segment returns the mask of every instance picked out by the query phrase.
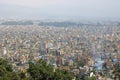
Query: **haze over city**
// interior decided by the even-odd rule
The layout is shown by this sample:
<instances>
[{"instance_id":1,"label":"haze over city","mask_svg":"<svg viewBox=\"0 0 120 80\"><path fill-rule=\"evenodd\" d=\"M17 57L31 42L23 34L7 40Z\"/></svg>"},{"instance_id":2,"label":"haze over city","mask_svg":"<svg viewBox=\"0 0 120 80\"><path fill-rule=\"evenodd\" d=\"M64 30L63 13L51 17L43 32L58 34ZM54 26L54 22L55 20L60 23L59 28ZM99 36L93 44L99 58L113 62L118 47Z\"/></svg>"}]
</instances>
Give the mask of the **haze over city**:
<instances>
[{"instance_id":1,"label":"haze over city","mask_svg":"<svg viewBox=\"0 0 120 80\"><path fill-rule=\"evenodd\" d=\"M42 17L53 18L64 18L62 17L71 18L79 17L82 18L120 18L120 0L11 0L0 0L0 17L7 18L15 17L28 18L38 18L38 19Z\"/></svg>"}]
</instances>

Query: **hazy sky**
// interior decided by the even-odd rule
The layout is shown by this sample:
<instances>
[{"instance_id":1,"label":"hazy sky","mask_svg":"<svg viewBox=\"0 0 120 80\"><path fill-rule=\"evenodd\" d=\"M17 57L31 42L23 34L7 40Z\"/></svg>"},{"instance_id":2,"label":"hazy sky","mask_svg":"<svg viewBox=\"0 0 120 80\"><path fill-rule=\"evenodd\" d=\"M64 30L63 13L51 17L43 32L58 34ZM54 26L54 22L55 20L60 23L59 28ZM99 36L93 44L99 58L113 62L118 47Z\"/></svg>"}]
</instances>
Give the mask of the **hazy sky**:
<instances>
[{"instance_id":1,"label":"hazy sky","mask_svg":"<svg viewBox=\"0 0 120 80\"><path fill-rule=\"evenodd\" d=\"M105 17L112 18L116 18L116 17L120 18L120 0L0 0L0 17L22 17L33 18L48 17L83 17L93 18L97 17L98 18Z\"/></svg>"}]
</instances>

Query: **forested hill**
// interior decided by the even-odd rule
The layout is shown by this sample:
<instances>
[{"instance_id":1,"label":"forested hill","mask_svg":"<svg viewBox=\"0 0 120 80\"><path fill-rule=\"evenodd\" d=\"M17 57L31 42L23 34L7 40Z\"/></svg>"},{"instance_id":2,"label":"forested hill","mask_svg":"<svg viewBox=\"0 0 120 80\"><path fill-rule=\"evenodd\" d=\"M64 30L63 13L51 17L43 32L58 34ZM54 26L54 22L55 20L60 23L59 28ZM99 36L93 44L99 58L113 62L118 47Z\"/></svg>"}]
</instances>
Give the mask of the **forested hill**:
<instances>
[{"instance_id":1,"label":"forested hill","mask_svg":"<svg viewBox=\"0 0 120 80\"><path fill-rule=\"evenodd\" d=\"M114 21L110 22L112 21L102 22L97 21L95 22L91 21L87 22L87 21L82 22L78 22L66 21L60 21L62 22L58 21L48 21L50 22L46 21L38 21L40 20L36 21L30 21L32 20L24 21L26 20L22 21L4 21L0 23L0 25L35 25L33 24L46 27L48 26L59 27L74 27L87 26L120 26L120 22L118 21Z\"/></svg>"},{"instance_id":2,"label":"forested hill","mask_svg":"<svg viewBox=\"0 0 120 80\"><path fill-rule=\"evenodd\" d=\"M6 22L2 22L1 25L33 25L33 22L31 21L4 21Z\"/></svg>"},{"instance_id":3,"label":"forested hill","mask_svg":"<svg viewBox=\"0 0 120 80\"><path fill-rule=\"evenodd\" d=\"M41 22L40 21L39 26L49 26L62 27L70 27L79 26L88 25L86 24L81 23L69 22Z\"/></svg>"}]
</instances>

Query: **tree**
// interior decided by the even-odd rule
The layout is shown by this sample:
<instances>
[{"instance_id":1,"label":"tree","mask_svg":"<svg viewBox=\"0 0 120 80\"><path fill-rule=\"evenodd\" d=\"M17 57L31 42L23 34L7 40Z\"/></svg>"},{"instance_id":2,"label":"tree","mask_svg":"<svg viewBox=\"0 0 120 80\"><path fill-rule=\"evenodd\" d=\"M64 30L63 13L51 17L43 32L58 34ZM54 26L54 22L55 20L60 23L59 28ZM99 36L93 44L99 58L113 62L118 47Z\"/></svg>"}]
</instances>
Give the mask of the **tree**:
<instances>
[{"instance_id":1,"label":"tree","mask_svg":"<svg viewBox=\"0 0 120 80\"><path fill-rule=\"evenodd\" d=\"M0 58L0 66L4 68L5 68L6 71L11 72L12 72L12 66L7 60Z\"/></svg>"},{"instance_id":2,"label":"tree","mask_svg":"<svg viewBox=\"0 0 120 80\"><path fill-rule=\"evenodd\" d=\"M73 77L70 72L69 72L65 70L56 69L56 72L54 74L54 80L69 80L73 79Z\"/></svg>"},{"instance_id":3,"label":"tree","mask_svg":"<svg viewBox=\"0 0 120 80\"><path fill-rule=\"evenodd\" d=\"M83 67L84 66L84 62L82 61L78 61L77 64L78 66Z\"/></svg>"},{"instance_id":4,"label":"tree","mask_svg":"<svg viewBox=\"0 0 120 80\"><path fill-rule=\"evenodd\" d=\"M30 76L35 80L45 80L43 79L47 80L52 78L53 76L53 67L51 65L47 65L47 63L42 60L39 60L39 61L35 63L31 62L30 61L29 66L28 73L30 73Z\"/></svg>"},{"instance_id":5,"label":"tree","mask_svg":"<svg viewBox=\"0 0 120 80\"><path fill-rule=\"evenodd\" d=\"M119 64L118 62L114 64L113 75L114 73L115 77L118 77L118 75L120 79L120 62Z\"/></svg>"},{"instance_id":6,"label":"tree","mask_svg":"<svg viewBox=\"0 0 120 80\"><path fill-rule=\"evenodd\" d=\"M94 77L86 78L86 80L96 80L96 77L92 76Z\"/></svg>"},{"instance_id":7,"label":"tree","mask_svg":"<svg viewBox=\"0 0 120 80\"><path fill-rule=\"evenodd\" d=\"M44 61L42 60L37 61L39 62L29 62L29 67L27 71L28 72L15 72L12 70L12 66L8 61L4 59L0 59L0 80L71 80L73 78L70 72L66 71L67 70L62 70L58 68L58 70L57 68L55 72L54 69L54 67L53 66L48 64ZM26 74L31 74L27 77L26 78Z\"/></svg>"},{"instance_id":8,"label":"tree","mask_svg":"<svg viewBox=\"0 0 120 80\"><path fill-rule=\"evenodd\" d=\"M29 63L29 66L28 73L30 73L31 78L32 76L31 80L71 80L72 79L72 75L67 71L62 70L58 69L56 69L55 73L54 71L54 67L53 66L48 64L44 61L43 60L39 60L39 61L34 63L32 62Z\"/></svg>"},{"instance_id":9,"label":"tree","mask_svg":"<svg viewBox=\"0 0 120 80\"><path fill-rule=\"evenodd\" d=\"M0 80L20 80L19 76L14 72L13 73L12 66L7 60L0 58Z\"/></svg>"},{"instance_id":10,"label":"tree","mask_svg":"<svg viewBox=\"0 0 120 80\"><path fill-rule=\"evenodd\" d=\"M24 79L20 77L19 73L15 72L13 72L12 67L13 66L9 63L10 62L4 59L0 58L0 80L26 80L26 78L24 78Z\"/></svg>"}]
</instances>

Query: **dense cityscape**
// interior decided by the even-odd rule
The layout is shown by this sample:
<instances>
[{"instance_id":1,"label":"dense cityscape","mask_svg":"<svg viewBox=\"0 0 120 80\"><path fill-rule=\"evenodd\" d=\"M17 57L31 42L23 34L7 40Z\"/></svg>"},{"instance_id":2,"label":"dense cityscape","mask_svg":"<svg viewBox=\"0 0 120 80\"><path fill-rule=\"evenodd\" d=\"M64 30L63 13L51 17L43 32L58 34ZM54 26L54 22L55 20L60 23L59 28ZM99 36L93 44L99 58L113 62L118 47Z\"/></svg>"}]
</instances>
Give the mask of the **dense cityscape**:
<instances>
[{"instance_id":1,"label":"dense cityscape","mask_svg":"<svg viewBox=\"0 0 120 80\"><path fill-rule=\"evenodd\" d=\"M14 72L24 72L26 77L31 77L29 76L33 77L25 80L43 80L42 78L38 77L39 76L43 74L39 73L38 75L36 71L37 76L32 76L30 72L28 72L30 68L30 62L35 64L41 60L42 60L48 65L52 66L53 68L53 72L57 72L57 69L69 72L71 76L70 78L60 79L61 80L114 80L119 80L120 78L120 26L120 22L118 21L105 21L97 22L88 21L84 22L76 21L78 22L72 21L56 21L58 20L45 21L37 20L33 21L29 20L30 21L24 20L0 20L0 57L3 59L8 60L8 61L12 66L13 73ZM53 79L46 78L45 80L59 80L59 78ZM0 79L3 80L8 80L6 79L2 79L2 77L0 74ZM16 79L10 79L13 80L18 80ZM48 76L50 76L49 73ZM0 72L1 74L1 69Z\"/></svg>"}]
</instances>

